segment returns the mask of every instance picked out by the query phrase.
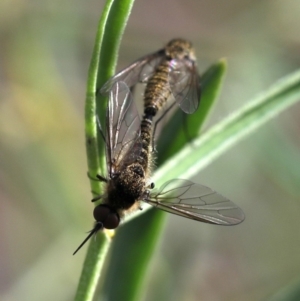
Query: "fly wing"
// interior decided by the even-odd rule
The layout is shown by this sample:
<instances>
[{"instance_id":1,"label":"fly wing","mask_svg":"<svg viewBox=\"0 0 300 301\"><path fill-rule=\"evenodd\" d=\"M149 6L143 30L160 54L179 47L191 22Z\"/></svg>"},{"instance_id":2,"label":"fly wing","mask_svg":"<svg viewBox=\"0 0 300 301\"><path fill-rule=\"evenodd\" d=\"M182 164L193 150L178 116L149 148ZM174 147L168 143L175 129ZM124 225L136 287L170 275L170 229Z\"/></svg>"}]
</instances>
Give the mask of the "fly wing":
<instances>
[{"instance_id":1,"label":"fly wing","mask_svg":"<svg viewBox=\"0 0 300 301\"><path fill-rule=\"evenodd\" d=\"M171 90L174 97L176 101L180 107L185 113L189 114L194 113L197 109L199 105L201 91L200 86L200 80L196 65L194 61L185 59L185 60L175 59L171 61L171 71L169 75L169 81Z\"/></svg>"},{"instance_id":2,"label":"fly wing","mask_svg":"<svg viewBox=\"0 0 300 301\"><path fill-rule=\"evenodd\" d=\"M154 206L165 211L191 219L207 223L221 225L235 225L241 223L244 219L244 215L241 209L229 200L207 187L187 180L175 179L167 182L160 188L158 192L151 192L149 199L145 199L145 201Z\"/></svg>"},{"instance_id":3,"label":"fly wing","mask_svg":"<svg viewBox=\"0 0 300 301\"><path fill-rule=\"evenodd\" d=\"M129 88L133 87L136 83L141 82L146 82L150 76L154 73L156 68L160 63L164 57L164 49L156 52L149 55L143 57L133 63L109 79L103 86L100 91L103 95L109 93L115 83L119 81L122 81L126 83Z\"/></svg>"},{"instance_id":4,"label":"fly wing","mask_svg":"<svg viewBox=\"0 0 300 301\"><path fill-rule=\"evenodd\" d=\"M132 95L127 85L123 82L116 82L110 91L108 105L106 121L107 149L106 151L107 155L107 160L108 170L111 177L123 164L125 162L129 164L134 160L135 156L139 155L141 151L140 134L140 120L137 109L133 100Z\"/></svg>"}]
</instances>

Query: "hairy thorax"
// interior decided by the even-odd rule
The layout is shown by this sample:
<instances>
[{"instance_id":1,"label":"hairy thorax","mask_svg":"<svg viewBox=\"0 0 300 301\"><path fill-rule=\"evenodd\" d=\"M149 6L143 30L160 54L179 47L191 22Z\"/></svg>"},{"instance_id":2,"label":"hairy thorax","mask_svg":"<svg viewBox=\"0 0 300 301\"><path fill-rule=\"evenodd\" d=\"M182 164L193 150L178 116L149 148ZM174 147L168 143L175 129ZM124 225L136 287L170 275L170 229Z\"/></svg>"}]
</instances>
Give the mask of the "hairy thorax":
<instances>
[{"instance_id":1,"label":"hairy thorax","mask_svg":"<svg viewBox=\"0 0 300 301\"><path fill-rule=\"evenodd\" d=\"M144 170L141 165L137 163L133 163L125 168L120 174L116 175L114 179L109 182L107 194L108 198L104 203L108 203L113 207L124 210L128 210L143 196L145 189L145 181Z\"/></svg>"}]
</instances>

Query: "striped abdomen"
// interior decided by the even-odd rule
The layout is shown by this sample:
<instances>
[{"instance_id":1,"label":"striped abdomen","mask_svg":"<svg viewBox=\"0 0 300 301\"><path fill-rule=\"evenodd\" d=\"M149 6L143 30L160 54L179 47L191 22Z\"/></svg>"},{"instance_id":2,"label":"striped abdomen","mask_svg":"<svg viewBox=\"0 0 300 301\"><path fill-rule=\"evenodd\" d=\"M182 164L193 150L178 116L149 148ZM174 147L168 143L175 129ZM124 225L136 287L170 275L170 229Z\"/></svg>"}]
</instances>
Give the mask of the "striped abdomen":
<instances>
[{"instance_id":1,"label":"striped abdomen","mask_svg":"<svg viewBox=\"0 0 300 301\"><path fill-rule=\"evenodd\" d=\"M170 67L168 61L164 61L157 67L156 71L149 79L145 89L144 96L144 112L146 117L153 116L157 115L156 114L167 101L171 93L169 85L169 77Z\"/></svg>"}]
</instances>

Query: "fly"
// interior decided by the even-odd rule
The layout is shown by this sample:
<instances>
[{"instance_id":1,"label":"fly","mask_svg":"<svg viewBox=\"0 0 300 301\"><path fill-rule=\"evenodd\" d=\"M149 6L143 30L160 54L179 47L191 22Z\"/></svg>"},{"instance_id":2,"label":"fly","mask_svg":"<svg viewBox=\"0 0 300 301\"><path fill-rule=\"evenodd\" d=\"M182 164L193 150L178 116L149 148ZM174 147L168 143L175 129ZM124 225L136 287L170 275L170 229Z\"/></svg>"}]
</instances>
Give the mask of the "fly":
<instances>
[{"instance_id":1,"label":"fly","mask_svg":"<svg viewBox=\"0 0 300 301\"><path fill-rule=\"evenodd\" d=\"M95 199L102 199L102 203L94 208L93 214L96 221L94 227L86 238L75 251L73 255L96 233L103 228L114 229L118 227L121 220L126 214L141 208L141 201L145 202L162 210L194 220L217 225L235 225L241 223L244 219L244 215L241 209L232 202L209 188L192 182L188 180L174 179L167 182L158 190L153 190L154 184L150 182L150 175L152 162L150 148L152 137L152 123L153 113L145 113L141 122L129 88L124 81L116 81L110 89L106 121L106 133L105 137L108 177L97 176L99 180L106 183L106 190L104 195Z\"/></svg>"},{"instance_id":2,"label":"fly","mask_svg":"<svg viewBox=\"0 0 300 301\"><path fill-rule=\"evenodd\" d=\"M195 52L191 43L183 39L173 39L161 50L145 56L136 61L118 73L106 82L100 90L102 94L107 94L116 82L123 81L128 87L132 87L137 83L147 83L144 94L144 105L151 115L155 116L156 114L171 96L179 106L185 113L190 114L196 111L199 105L200 97L200 79L197 68Z\"/></svg>"}]
</instances>

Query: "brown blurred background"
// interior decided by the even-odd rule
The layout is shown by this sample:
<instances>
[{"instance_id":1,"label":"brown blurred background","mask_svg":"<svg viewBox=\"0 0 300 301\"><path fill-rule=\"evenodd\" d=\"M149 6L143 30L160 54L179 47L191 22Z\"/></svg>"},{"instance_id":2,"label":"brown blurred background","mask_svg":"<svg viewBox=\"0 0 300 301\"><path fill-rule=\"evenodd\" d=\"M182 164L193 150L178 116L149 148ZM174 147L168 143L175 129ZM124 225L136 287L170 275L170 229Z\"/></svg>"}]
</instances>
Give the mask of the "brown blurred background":
<instances>
[{"instance_id":1,"label":"brown blurred background","mask_svg":"<svg viewBox=\"0 0 300 301\"><path fill-rule=\"evenodd\" d=\"M4 301L27 300L60 301L73 299L85 253L84 249L73 258L72 253L92 225L92 209L90 188L88 183L84 139L84 105L86 77L97 25L104 1L55 1L13 0L0 3L0 220L0 299ZM247 219L238 227L216 227L170 216L162 242L153 257L147 290L143 300L203 300L207 301L230 300L267 300L274 293L300 276L300 181L299 104L263 127L223 155L193 180L214 188L243 208ZM122 42L118 68L123 67L141 56L161 48L170 38L183 37L192 41L197 51L199 71L203 72L208 66L224 56L228 59L229 68L222 94L209 125L218 122L283 76L299 68L300 60L300 2L292 0L230 0L224 1L184 0L136 1Z\"/></svg>"}]
</instances>

